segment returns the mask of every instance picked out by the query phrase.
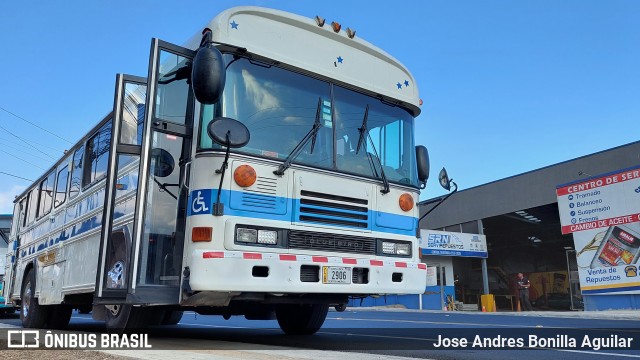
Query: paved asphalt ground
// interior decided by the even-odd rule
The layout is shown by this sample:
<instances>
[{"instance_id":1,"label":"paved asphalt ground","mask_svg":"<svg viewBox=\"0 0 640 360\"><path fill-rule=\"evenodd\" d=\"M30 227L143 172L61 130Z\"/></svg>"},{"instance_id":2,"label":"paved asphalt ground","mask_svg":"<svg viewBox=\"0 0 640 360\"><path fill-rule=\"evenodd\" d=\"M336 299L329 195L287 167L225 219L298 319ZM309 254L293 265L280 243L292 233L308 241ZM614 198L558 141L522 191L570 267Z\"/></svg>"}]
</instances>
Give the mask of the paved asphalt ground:
<instances>
[{"instance_id":1,"label":"paved asphalt ground","mask_svg":"<svg viewBox=\"0 0 640 360\"><path fill-rule=\"evenodd\" d=\"M393 357L435 359L567 359L640 358L640 350L616 350L610 349L592 350L530 349L512 350L478 349L435 350L430 348L439 335L450 337L465 335L472 337L477 334L484 338L507 337L527 337L530 333L552 338L558 332L572 334L573 329L587 329L592 336L607 337L614 334L623 337L632 335L640 339L640 312L600 312L596 313L574 312L563 313L535 312L514 314L509 313L434 312L391 309L363 309L353 308L341 313L331 311L322 329L313 336L285 336L279 329L276 321L249 321L237 316L225 321L221 316L201 316L188 311L177 326L158 327L148 331L153 350L108 350L110 355L140 358L169 359L227 359L250 358L270 360L275 359L385 359ZM92 320L91 316L74 313L69 330L76 332L104 332L104 325ZM9 318L0 318L0 328L20 326L19 319L14 316ZM640 343L632 343L634 349L640 349ZM6 336L0 329L0 336Z\"/></svg>"}]
</instances>

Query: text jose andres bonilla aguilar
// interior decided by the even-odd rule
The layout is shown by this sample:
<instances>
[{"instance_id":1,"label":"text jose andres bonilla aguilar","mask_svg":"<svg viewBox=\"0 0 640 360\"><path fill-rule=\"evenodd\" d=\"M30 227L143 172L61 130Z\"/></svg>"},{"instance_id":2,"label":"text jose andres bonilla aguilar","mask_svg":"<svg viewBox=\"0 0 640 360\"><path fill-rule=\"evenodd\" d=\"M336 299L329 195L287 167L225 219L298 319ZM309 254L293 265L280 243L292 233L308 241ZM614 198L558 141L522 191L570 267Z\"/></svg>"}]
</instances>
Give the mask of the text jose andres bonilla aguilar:
<instances>
[{"instance_id":1,"label":"text jose andres bonilla aguilar","mask_svg":"<svg viewBox=\"0 0 640 360\"><path fill-rule=\"evenodd\" d=\"M541 337L537 335L529 335L526 337L508 337L500 335L488 337L479 335L475 335L472 340L466 337L445 337L439 334L433 346L438 349L491 348L562 348L566 349L573 348L599 350L605 348L630 349L634 338L616 335L602 336L595 336L585 335L578 338L562 334L551 337Z\"/></svg>"}]
</instances>

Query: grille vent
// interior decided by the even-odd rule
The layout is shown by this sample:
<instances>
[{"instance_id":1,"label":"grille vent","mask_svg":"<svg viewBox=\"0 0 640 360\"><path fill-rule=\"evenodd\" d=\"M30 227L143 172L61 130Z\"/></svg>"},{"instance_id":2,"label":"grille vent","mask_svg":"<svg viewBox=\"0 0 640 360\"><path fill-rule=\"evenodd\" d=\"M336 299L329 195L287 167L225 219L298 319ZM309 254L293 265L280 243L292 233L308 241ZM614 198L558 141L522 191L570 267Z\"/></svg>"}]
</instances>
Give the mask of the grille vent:
<instances>
[{"instance_id":1,"label":"grille vent","mask_svg":"<svg viewBox=\"0 0 640 360\"><path fill-rule=\"evenodd\" d=\"M303 249L324 251L353 253L362 254L376 254L376 239L357 236L343 235L338 235L295 230L291 230L288 235L288 243L290 249Z\"/></svg>"},{"instance_id":2,"label":"grille vent","mask_svg":"<svg viewBox=\"0 0 640 360\"><path fill-rule=\"evenodd\" d=\"M369 223L368 200L324 193L302 190L299 205L299 221L303 221L345 226L360 228L369 228Z\"/></svg>"},{"instance_id":3,"label":"grille vent","mask_svg":"<svg viewBox=\"0 0 640 360\"><path fill-rule=\"evenodd\" d=\"M255 186L250 189L247 189L242 195L242 205L255 208L276 209L276 200L275 196L277 192L277 179L258 177Z\"/></svg>"}]
</instances>

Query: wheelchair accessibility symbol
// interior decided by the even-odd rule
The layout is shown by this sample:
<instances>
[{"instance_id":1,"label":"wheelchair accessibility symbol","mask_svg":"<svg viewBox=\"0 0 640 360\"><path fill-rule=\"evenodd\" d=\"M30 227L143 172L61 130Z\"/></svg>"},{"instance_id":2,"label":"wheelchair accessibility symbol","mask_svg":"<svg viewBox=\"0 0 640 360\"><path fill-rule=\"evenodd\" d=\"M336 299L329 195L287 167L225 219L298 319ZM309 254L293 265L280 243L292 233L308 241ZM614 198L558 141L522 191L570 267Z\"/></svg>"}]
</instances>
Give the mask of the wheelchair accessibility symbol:
<instances>
[{"instance_id":1,"label":"wheelchair accessibility symbol","mask_svg":"<svg viewBox=\"0 0 640 360\"><path fill-rule=\"evenodd\" d=\"M206 214L210 213L210 208L207 204L211 203L211 190L197 190L192 193L191 214L194 215L202 214Z\"/></svg>"}]
</instances>

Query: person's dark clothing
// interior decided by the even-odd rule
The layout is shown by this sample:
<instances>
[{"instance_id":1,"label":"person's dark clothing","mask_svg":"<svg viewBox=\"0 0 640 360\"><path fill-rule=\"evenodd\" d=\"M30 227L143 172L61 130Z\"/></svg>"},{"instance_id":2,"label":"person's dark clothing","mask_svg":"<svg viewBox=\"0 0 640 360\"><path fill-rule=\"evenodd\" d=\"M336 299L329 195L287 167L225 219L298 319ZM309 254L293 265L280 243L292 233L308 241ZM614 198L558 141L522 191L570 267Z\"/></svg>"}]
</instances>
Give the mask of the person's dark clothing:
<instances>
[{"instance_id":1,"label":"person's dark clothing","mask_svg":"<svg viewBox=\"0 0 640 360\"><path fill-rule=\"evenodd\" d=\"M521 278L523 279L518 279L517 284L518 284L519 298L521 306L521 310L525 310L532 311L532 307L529 298L529 290L530 284L529 280L525 277Z\"/></svg>"}]
</instances>

